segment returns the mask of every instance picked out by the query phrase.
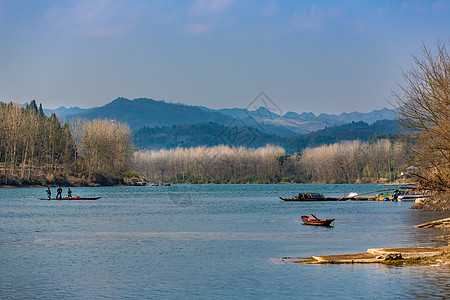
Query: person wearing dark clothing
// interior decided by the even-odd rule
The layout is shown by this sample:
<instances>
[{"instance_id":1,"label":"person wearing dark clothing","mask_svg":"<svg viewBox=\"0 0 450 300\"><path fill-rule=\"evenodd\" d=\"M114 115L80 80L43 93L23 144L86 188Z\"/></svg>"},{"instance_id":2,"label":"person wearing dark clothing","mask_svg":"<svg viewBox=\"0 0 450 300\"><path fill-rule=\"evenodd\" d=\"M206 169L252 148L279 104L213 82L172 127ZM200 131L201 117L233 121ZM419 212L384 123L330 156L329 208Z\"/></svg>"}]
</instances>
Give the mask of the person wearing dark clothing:
<instances>
[{"instance_id":1,"label":"person wearing dark clothing","mask_svg":"<svg viewBox=\"0 0 450 300\"><path fill-rule=\"evenodd\" d=\"M49 199L51 199L51 191L49 187L46 191L48 198Z\"/></svg>"},{"instance_id":2,"label":"person wearing dark clothing","mask_svg":"<svg viewBox=\"0 0 450 300\"><path fill-rule=\"evenodd\" d=\"M398 198L399 190L395 190L393 194L393 201L398 201Z\"/></svg>"},{"instance_id":3,"label":"person wearing dark clothing","mask_svg":"<svg viewBox=\"0 0 450 300\"><path fill-rule=\"evenodd\" d=\"M67 194L69 199L70 198L72 197L72 192L70 188L68 188Z\"/></svg>"},{"instance_id":4,"label":"person wearing dark clothing","mask_svg":"<svg viewBox=\"0 0 450 300\"><path fill-rule=\"evenodd\" d=\"M57 189L57 194L56 198L60 198L61 200L62 196L62 188L59 186Z\"/></svg>"}]
</instances>

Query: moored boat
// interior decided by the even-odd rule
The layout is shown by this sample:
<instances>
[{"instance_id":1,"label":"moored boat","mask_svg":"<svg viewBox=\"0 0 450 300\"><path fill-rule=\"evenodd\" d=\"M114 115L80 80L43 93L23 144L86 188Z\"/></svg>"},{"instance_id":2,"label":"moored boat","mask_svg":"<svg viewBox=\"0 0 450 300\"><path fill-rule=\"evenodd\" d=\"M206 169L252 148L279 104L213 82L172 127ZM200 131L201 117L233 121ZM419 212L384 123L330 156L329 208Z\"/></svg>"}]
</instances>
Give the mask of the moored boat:
<instances>
[{"instance_id":1,"label":"moored boat","mask_svg":"<svg viewBox=\"0 0 450 300\"><path fill-rule=\"evenodd\" d=\"M431 195L415 194L408 194L410 195L406 195L398 196L397 200L400 201L415 201L417 199L421 199L429 197L431 197Z\"/></svg>"},{"instance_id":2,"label":"moored boat","mask_svg":"<svg viewBox=\"0 0 450 300\"><path fill-rule=\"evenodd\" d=\"M338 199L339 198L326 197L321 193L300 193L299 195L295 196L292 198L288 198L278 197L282 200L285 201L337 201Z\"/></svg>"},{"instance_id":3,"label":"moored boat","mask_svg":"<svg viewBox=\"0 0 450 300\"><path fill-rule=\"evenodd\" d=\"M315 216L313 214L313 217L307 216L301 216L302 222L303 220L304 225L321 226L330 226L331 224L335 219L319 219Z\"/></svg>"},{"instance_id":4,"label":"moored boat","mask_svg":"<svg viewBox=\"0 0 450 300\"><path fill-rule=\"evenodd\" d=\"M420 189L413 184L398 185L394 184L385 184L388 186L394 186L396 187L383 190L377 191L377 193L374 200L379 201L413 201L418 198L430 197L431 195Z\"/></svg>"}]
</instances>

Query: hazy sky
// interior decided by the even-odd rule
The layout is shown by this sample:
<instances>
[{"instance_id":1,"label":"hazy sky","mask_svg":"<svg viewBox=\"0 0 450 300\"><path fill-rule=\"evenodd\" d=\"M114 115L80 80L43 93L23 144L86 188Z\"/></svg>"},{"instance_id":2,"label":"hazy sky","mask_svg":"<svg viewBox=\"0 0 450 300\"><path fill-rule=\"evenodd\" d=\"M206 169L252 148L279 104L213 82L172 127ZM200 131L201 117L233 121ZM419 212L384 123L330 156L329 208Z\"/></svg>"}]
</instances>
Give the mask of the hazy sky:
<instances>
[{"instance_id":1,"label":"hazy sky","mask_svg":"<svg viewBox=\"0 0 450 300\"><path fill-rule=\"evenodd\" d=\"M246 107L261 92L265 92L282 111L339 113L356 111L365 112L390 106L392 92L402 80L401 70L410 68L412 64L411 54L419 54L423 43L434 47L436 39L448 39L450 35L450 1L391 1L373 0L347 1L195 0L191 1L139 0L62 1L42 0L36 1L0 0L0 101L28 102L33 99L47 108L66 106L92 107L104 105L118 97L134 98L143 97L215 108Z\"/></svg>"}]
</instances>

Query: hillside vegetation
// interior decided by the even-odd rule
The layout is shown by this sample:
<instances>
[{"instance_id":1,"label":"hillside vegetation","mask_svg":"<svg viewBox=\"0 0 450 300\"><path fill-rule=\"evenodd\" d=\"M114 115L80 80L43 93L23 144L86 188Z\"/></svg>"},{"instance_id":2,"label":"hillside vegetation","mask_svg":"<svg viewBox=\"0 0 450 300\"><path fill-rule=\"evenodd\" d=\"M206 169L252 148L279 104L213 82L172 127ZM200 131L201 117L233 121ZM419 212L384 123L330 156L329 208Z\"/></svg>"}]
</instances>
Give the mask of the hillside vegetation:
<instances>
[{"instance_id":1,"label":"hillside vegetation","mask_svg":"<svg viewBox=\"0 0 450 300\"><path fill-rule=\"evenodd\" d=\"M177 125L153 128L149 127L144 127L135 132L133 136L135 146L139 148L156 150L163 149L171 149L179 147L185 148L201 146L215 146L224 144L237 147L242 146L255 148L264 146L268 144L281 145L288 153L292 154L303 151L306 147L314 147L336 143L342 141L349 140L374 141L378 139L392 139L396 137L399 130L398 122L391 120L381 120L370 125L364 122L354 122L340 126L328 127L322 130L292 138L285 138L253 128L221 125L213 122L184 125Z\"/></svg>"}]
</instances>

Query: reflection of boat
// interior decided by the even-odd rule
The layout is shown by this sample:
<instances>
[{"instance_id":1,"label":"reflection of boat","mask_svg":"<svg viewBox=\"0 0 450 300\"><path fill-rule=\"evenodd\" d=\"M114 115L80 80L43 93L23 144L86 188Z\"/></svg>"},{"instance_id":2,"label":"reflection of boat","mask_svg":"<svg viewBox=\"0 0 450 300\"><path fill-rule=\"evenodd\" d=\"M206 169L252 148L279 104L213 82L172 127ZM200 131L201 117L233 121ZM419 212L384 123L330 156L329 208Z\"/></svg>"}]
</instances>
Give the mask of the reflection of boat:
<instances>
[{"instance_id":1,"label":"reflection of boat","mask_svg":"<svg viewBox=\"0 0 450 300\"><path fill-rule=\"evenodd\" d=\"M321 226L330 226L330 224L336 219L318 219L314 214L313 217L307 216L301 216L302 222L303 220L304 225Z\"/></svg>"},{"instance_id":2,"label":"reflection of boat","mask_svg":"<svg viewBox=\"0 0 450 300\"><path fill-rule=\"evenodd\" d=\"M37 198L40 200L96 200L102 198L100 197L86 197L74 196L76 197L71 197L53 198Z\"/></svg>"}]
</instances>

